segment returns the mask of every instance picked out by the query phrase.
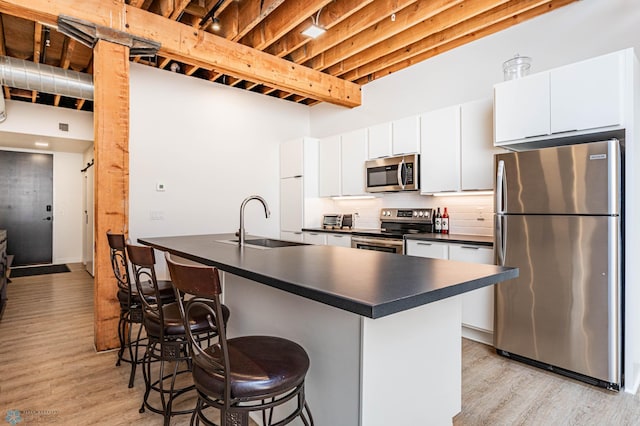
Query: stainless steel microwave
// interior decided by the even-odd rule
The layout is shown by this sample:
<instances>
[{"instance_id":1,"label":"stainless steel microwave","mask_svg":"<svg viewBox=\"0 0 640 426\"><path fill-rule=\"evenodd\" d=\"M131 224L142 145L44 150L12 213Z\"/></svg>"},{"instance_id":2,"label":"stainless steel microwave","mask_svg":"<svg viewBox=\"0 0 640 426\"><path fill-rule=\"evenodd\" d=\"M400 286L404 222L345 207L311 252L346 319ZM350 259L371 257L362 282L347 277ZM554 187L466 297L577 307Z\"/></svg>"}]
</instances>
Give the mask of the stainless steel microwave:
<instances>
[{"instance_id":1,"label":"stainless steel microwave","mask_svg":"<svg viewBox=\"0 0 640 426\"><path fill-rule=\"evenodd\" d=\"M419 167L419 154L410 154L412 155L397 156L378 159L374 160L370 160L365 163L367 192L385 192L408 191L414 191L419 189L419 179L418 175Z\"/></svg>"}]
</instances>

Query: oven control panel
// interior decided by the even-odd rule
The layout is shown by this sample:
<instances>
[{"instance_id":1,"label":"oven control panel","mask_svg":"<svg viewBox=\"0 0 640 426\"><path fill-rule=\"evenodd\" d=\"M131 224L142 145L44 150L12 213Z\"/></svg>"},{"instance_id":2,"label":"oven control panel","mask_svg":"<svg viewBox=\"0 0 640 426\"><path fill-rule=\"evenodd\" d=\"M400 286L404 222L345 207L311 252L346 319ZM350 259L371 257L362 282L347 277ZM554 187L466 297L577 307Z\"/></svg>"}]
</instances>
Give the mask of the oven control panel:
<instances>
[{"instance_id":1,"label":"oven control panel","mask_svg":"<svg viewBox=\"0 0 640 426\"><path fill-rule=\"evenodd\" d=\"M432 221L433 208L415 208L407 209L385 208L381 209L380 220L387 222L412 222L431 223Z\"/></svg>"}]
</instances>

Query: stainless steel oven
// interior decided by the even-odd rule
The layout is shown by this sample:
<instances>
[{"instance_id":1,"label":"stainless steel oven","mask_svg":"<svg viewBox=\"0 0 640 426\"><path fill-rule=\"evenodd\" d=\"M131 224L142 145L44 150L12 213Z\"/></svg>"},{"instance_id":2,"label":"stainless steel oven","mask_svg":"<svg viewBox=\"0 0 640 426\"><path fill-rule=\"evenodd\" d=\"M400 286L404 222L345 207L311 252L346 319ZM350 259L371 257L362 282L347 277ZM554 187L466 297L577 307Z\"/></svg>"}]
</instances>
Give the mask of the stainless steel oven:
<instances>
[{"instance_id":1,"label":"stainless steel oven","mask_svg":"<svg viewBox=\"0 0 640 426\"><path fill-rule=\"evenodd\" d=\"M400 254L404 253L403 247L404 247L403 239L370 237L360 236L352 236L351 243L352 248L393 253Z\"/></svg>"}]
</instances>

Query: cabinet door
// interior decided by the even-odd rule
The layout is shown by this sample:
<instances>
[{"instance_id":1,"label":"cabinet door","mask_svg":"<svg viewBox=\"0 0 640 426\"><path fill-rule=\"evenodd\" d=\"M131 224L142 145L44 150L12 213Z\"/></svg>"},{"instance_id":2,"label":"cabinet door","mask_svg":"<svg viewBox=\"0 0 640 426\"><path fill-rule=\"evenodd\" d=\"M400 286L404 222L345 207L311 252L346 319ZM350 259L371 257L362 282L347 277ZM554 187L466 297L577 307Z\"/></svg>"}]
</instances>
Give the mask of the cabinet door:
<instances>
[{"instance_id":1,"label":"cabinet door","mask_svg":"<svg viewBox=\"0 0 640 426\"><path fill-rule=\"evenodd\" d=\"M421 116L421 130L420 187L422 193L448 192L460 190L460 107L457 105L453 107L444 108L426 113Z\"/></svg>"},{"instance_id":2,"label":"cabinet door","mask_svg":"<svg viewBox=\"0 0 640 426\"><path fill-rule=\"evenodd\" d=\"M319 145L319 197L337 196L341 195L340 180L341 182L340 167L340 136L334 136L320 140Z\"/></svg>"},{"instance_id":3,"label":"cabinet door","mask_svg":"<svg viewBox=\"0 0 640 426\"><path fill-rule=\"evenodd\" d=\"M308 232L304 232L303 235L303 240L305 243L317 245L326 245L326 234L324 233Z\"/></svg>"},{"instance_id":4,"label":"cabinet door","mask_svg":"<svg viewBox=\"0 0 640 426\"><path fill-rule=\"evenodd\" d=\"M280 177L283 178L298 176L303 176L303 139L297 139L290 141L284 142L280 144Z\"/></svg>"},{"instance_id":5,"label":"cabinet door","mask_svg":"<svg viewBox=\"0 0 640 426\"><path fill-rule=\"evenodd\" d=\"M392 127L390 122L369 127L368 131L369 135L368 146L369 159L385 157L391 156L392 150Z\"/></svg>"},{"instance_id":6,"label":"cabinet door","mask_svg":"<svg viewBox=\"0 0 640 426\"><path fill-rule=\"evenodd\" d=\"M392 121L392 151L393 155L397 155L411 153L416 153L420 151L420 125L419 116L412 116L403 119Z\"/></svg>"},{"instance_id":7,"label":"cabinet door","mask_svg":"<svg viewBox=\"0 0 640 426\"><path fill-rule=\"evenodd\" d=\"M449 255L448 244L428 241L406 240L406 248L405 253L408 255L429 258L444 259L448 259Z\"/></svg>"},{"instance_id":8,"label":"cabinet door","mask_svg":"<svg viewBox=\"0 0 640 426\"><path fill-rule=\"evenodd\" d=\"M604 127L622 125L623 121L622 93L623 83L624 56L620 51L588 60L565 66L550 71L551 132L555 133Z\"/></svg>"},{"instance_id":9,"label":"cabinet door","mask_svg":"<svg viewBox=\"0 0 640 426\"><path fill-rule=\"evenodd\" d=\"M486 331L493 332L494 310L494 286L489 286L466 293L462 294L462 323L470 327ZM452 260L475 263L493 264L493 250L489 248L470 245L459 245L451 244L449 248L449 258Z\"/></svg>"},{"instance_id":10,"label":"cabinet door","mask_svg":"<svg viewBox=\"0 0 640 426\"><path fill-rule=\"evenodd\" d=\"M327 245L333 246L350 247L351 247L351 237L350 235L340 234L327 234Z\"/></svg>"},{"instance_id":11,"label":"cabinet door","mask_svg":"<svg viewBox=\"0 0 640 426\"><path fill-rule=\"evenodd\" d=\"M365 188L365 162L367 159L367 129L362 129L342 135L341 144L341 181L342 195L362 195L366 193Z\"/></svg>"},{"instance_id":12,"label":"cabinet door","mask_svg":"<svg viewBox=\"0 0 640 426\"><path fill-rule=\"evenodd\" d=\"M294 178L288 178L280 179L280 192L281 202L280 227L281 231L291 231L300 232L303 225L303 205L304 201L303 196L303 177L298 177Z\"/></svg>"},{"instance_id":13,"label":"cabinet door","mask_svg":"<svg viewBox=\"0 0 640 426\"><path fill-rule=\"evenodd\" d=\"M505 151L493 146L493 106L491 98L467 103L461 105L461 190L489 190L493 188L493 173L494 155Z\"/></svg>"},{"instance_id":14,"label":"cabinet door","mask_svg":"<svg viewBox=\"0 0 640 426\"><path fill-rule=\"evenodd\" d=\"M285 241L302 242L303 242L303 233L301 232L281 231L280 234L280 239Z\"/></svg>"},{"instance_id":15,"label":"cabinet door","mask_svg":"<svg viewBox=\"0 0 640 426\"><path fill-rule=\"evenodd\" d=\"M544 72L521 78L500 83L494 86L494 116L495 144L499 145L505 142L550 134L550 115L549 72Z\"/></svg>"}]
</instances>

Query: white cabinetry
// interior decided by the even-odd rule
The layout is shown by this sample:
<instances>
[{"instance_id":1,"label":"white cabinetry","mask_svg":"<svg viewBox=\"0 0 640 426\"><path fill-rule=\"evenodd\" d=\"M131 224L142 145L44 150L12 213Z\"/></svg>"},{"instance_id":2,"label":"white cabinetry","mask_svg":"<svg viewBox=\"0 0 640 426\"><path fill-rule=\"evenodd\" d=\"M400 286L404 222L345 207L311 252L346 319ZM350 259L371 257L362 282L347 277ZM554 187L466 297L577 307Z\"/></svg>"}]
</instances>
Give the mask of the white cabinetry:
<instances>
[{"instance_id":1,"label":"white cabinetry","mask_svg":"<svg viewBox=\"0 0 640 426\"><path fill-rule=\"evenodd\" d=\"M316 211L307 211L309 206L313 206L318 199L317 188L317 174L318 150L317 139L307 138L306 137L280 143L280 239L302 242L302 227L308 227L319 226L320 213ZM305 222L305 214L309 215L312 219Z\"/></svg>"},{"instance_id":2,"label":"white cabinetry","mask_svg":"<svg viewBox=\"0 0 640 426\"><path fill-rule=\"evenodd\" d=\"M549 72L544 72L519 79L507 81L494 86L494 104L495 136L496 146L502 142L523 139L550 134L550 107Z\"/></svg>"},{"instance_id":3,"label":"white cabinetry","mask_svg":"<svg viewBox=\"0 0 640 426\"><path fill-rule=\"evenodd\" d=\"M319 143L319 196L324 197L337 196L341 195L341 166L341 157L340 136L332 136L332 137L321 139Z\"/></svg>"},{"instance_id":4,"label":"white cabinetry","mask_svg":"<svg viewBox=\"0 0 640 426\"><path fill-rule=\"evenodd\" d=\"M341 195L349 196L365 194L366 190L365 175L365 162L367 159L367 128L341 135Z\"/></svg>"},{"instance_id":5,"label":"white cabinetry","mask_svg":"<svg viewBox=\"0 0 640 426\"><path fill-rule=\"evenodd\" d=\"M307 232L303 232L303 242L306 243L316 245L325 245L327 244L327 240L326 238L327 234L318 232L313 232L309 231Z\"/></svg>"},{"instance_id":6,"label":"white cabinetry","mask_svg":"<svg viewBox=\"0 0 640 426\"><path fill-rule=\"evenodd\" d=\"M324 197L351 195L365 195L365 162L367 158L367 129L362 129L342 135L338 135L322 139L319 143L319 196Z\"/></svg>"},{"instance_id":7,"label":"white cabinetry","mask_svg":"<svg viewBox=\"0 0 640 426\"><path fill-rule=\"evenodd\" d=\"M459 190L460 182L460 106L456 106L445 108L426 113L421 116L421 160L420 188L422 193L446 192Z\"/></svg>"},{"instance_id":8,"label":"white cabinetry","mask_svg":"<svg viewBox=\"0 0 640 426\"><path fill-rule=\"evenodd\" d=\"M493 155L501 151L493 146L492 125L492 103L489 98L428 112L421 116L421 193L425 194L471 190L488 190L493 188Z\"/></svg>"},{"instance_id":9,"label":"white cabinetry","mask_svg":"<svg viewBox=\"0 0 640 426\"><path fill-rule=\"evenodd\" d=\"M460 164L461 178L460 187L461 191L470 190L492 190L494 184L493 173L494 155L505 151L493 146L493 104L491 98L485 99L462 104L460 114L461 130L460 139L461 143L460 156Z\"/></svg>"},{"instance_id":10,"label":"white cabinetry","mask_svg":"<svg viewBox=\"0 0 640 426\"><path fill-rule=\"evenodd\" d=\"M462 324L480 333L489 334L493 334L494 310L494 286L488 286L463 294L462 297ZM493 250L490 248L471 245L465 245L451 244L449 248L449 259L452 260L474 263L493 264ZM485 343L492 344L492 340L487 337L483 338L479 335L476 340L484 340Z\"/></svg>"},{"instance_id":11,"label":"white cabinetry","mask_svg":"<svg viewBox=\"0 0 640 426\"><path fill-rule=\"evenodd\" d=\"M392 151L392 130L391 123L388 122L369 127L368 132L369 132L368 149L370 159L385 157L390 156Z\"/></svg>"},{"instance_id":12,"label":"white cabinetry","mask_svg":"<svg viewBox=\"0 0 640 426\"><path fill-rule=\"evenodd\" d=\"M420 123L419 116L411 116L402 119L393 121L392 124L392 155L410 154L413 153L420 152Z\"/></svg>"},{"instance_id":13,"label":"white cabinetry","mask_svg":"<svg viewBox=\"0 0 640 426\"><path fill-rule=\"evenodd\" d=\"M346 234L336 234L328 233L327 236L327 245L334 246L351 247L351 236Z\"/></svg>"},{"instance_id":14,"label":"white cabinetry","mask_svg":"<svg viewBox=\"0 0 640 426\"><path fill-rule=\"evenodd\" d=\"M494 286L488 286L461 295L462 307L462 336L491 345L492 341L494 309ZM475 263L493 264L493 249L486 247L469 244L444 243L418 240L406 239L405 246L407 255Z\"/></svg>"},{"instance_id":15,"label":"white cabinetry","mask_svg":"<svg viewBox=\"0 0 640 426\"><path fill-rule=\"evenodd\" d=\"M555 133L622 125L622 99L624 56L618 53L613 53L555 69L550 71L551 115L551 133Z\"/></svg>"},{"instance_id":16,"label":"white cabinetry","mask_svg":"<svg viewBox=\"0 0 640 426\"><path fill-rule=\"evenodd\" d=\"M420 152L420 122L418 116L411 116L405 118L373 126L369 128L369 135L368 150L370 159Z\"/></svg>"},{"instance_id":17,"label":"white cabinetry","mask_svg":"<svg viewBox=\"0 0 640 426\"><path fill-rule=\"evenodd\" d=\"M428 241L410 240L406 240L406 248L405 253L408 255L428 258L447 259L449 258L448 244Z\"/></svg>"},{"instance_id":18,"label":"white cabinetry","mask_svg":"<svg viewBox=\"0 0 640 426\"><path fill-rule=\"evenodd\" d=\"M495 145L504 146L511 145L511 149L518 149L517 144L536 142L540 140L581 135L596 132L622 129L627 121L632 121L631 108L626 106L632 93L632 73L634 58L633 49L626 49L518 79L499 83L494 86L494 117Z\"/></svg>"}]
</instances>

